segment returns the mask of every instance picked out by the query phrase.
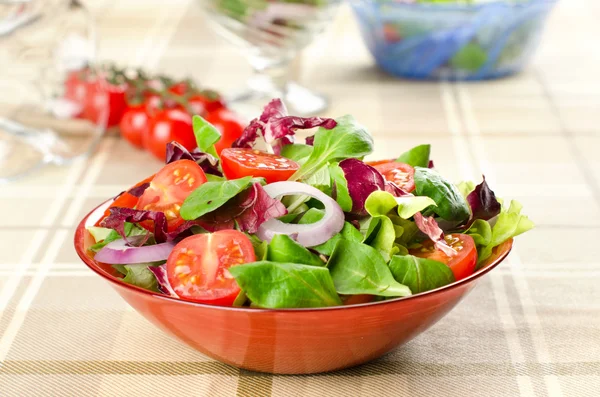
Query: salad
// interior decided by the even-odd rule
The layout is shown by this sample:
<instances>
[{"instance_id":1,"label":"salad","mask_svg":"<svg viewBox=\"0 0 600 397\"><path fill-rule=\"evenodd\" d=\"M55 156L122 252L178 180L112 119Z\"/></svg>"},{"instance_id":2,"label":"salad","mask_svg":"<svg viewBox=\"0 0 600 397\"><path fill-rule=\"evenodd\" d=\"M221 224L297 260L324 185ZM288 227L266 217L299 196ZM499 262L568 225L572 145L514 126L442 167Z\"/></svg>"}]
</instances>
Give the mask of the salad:
<instances>
[{"instance_id":1,"label":"salad","mask_svg":"<svg viewBox=\"0 0 600 397\"><path fill-rule=\"evenodd\" d=\"M497 198L486 182L452 184L435 169L428 145L420 145L401 154L395 159L367 162L362 159L373 151L373 138L350 114L334 119L317 117L305 118L290 116L282 102L276 98L268 104L260 116L250 122L239 139L219 153L214 148L221 138L218 130L200 116L194 116L194 131L198 147L190 152L175 141L167 145L166 165L158 172L117 196L95 226L88 228L96 243L89 248L96 261L111 265L126 283L180 299L214 305L277 308L321 307L362 303L407 296L438 288L471 275L491 256L495 247L533 227L533 223L521 213L521 205L515 201L507 203ZM306 129L317 130L305 143L294 143L295 131Z\"/></svg>"}]
</instances>

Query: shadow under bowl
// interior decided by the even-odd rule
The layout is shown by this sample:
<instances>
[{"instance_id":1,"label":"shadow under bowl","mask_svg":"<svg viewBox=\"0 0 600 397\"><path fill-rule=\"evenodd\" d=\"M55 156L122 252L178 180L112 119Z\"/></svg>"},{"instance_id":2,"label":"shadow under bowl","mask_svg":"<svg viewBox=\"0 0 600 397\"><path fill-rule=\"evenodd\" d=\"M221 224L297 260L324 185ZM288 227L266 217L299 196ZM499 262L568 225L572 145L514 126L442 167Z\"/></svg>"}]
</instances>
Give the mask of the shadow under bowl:
<instances>
[{"instance_id":1,"label":"shadow under bowl","mask_svg":"<svg viewBox=\"0 0 600 397\"><path fill-rule=\"evenodd\" d=\"M176 299L124 283L110 266L94 260L88 248L95 242L85 227L94 225L112 201L108 201L96 208L81 221L76 231L74 241L76 251L87 266L110 283L130 305L152 323L202 353L219 361L248 370L278 374L306 374L332 371L354 366L374 359L407 342L427 329L449 312L476 284L479 279L499 264L511 250L512 240L498 247L482 268L469 277L437 289L408 297L357 305L310 309L295 309L275 310L213 306Z\"/></svg>"}]
</instances>

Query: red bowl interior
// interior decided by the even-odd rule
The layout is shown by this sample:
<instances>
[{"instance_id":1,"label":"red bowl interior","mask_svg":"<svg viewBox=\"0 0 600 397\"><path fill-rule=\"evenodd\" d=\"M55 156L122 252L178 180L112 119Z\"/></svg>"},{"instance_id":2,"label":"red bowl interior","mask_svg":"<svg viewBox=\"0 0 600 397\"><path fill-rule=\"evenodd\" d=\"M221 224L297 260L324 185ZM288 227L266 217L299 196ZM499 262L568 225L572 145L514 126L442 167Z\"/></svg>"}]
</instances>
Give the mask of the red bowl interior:
<instances>
[{"instance_id":1,"label":"red bowl interior","mask_svg":"<svg viewBox=\"0 0 600 397\"><path fill-rule=\"evenodd\" d=\"M311 309L270 310L213 306L180 300L139 288L123 282L111 267L95 261L87 250L94 240L86 229L99 219L110 201L98 207L84 218L77 228L74 242L77 253L88 267L108 281L128 303L151 322L195 349L217 360L239 367L255 371L284 374L302 374L332 371L360 364L376 358L408 341L428 328L450 311L475 285L477 280L496 266L508 255L512 246L512 239L498 247L482 268L471 276L438 289L407 297L357 305Z\"/></svg>"}]
</instances>

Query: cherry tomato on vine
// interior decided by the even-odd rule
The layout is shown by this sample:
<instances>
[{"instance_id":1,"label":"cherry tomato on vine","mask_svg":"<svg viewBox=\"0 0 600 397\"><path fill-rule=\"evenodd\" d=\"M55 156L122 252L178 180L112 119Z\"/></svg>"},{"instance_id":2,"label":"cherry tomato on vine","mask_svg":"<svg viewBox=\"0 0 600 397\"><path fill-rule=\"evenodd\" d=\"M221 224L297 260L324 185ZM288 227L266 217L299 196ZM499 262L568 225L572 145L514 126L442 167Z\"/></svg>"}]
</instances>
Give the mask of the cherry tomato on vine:
<instances>
[{"instance_id":1,"label":"cherry tomato on vine","mask_svg":"<svg viewBox=\"0 0 600 397\"><path fill-rule=\"evenodd\" d=\"M236 115L231 111L225 108L223 108L210 113L204 118L210 123L218 129L221 133L221 139L215 144L215 148L218 154L220 154L224 148L230 148L234 141L238 139L242 134L244 128L242 123Z\"/></svg>"},{"instance_id":2,"label":"cherry tomato on vine","mask_svg":"<svg viewBox=\"0 0 600 397\"><path fill-rule=\"evenodd\" d=\"M143 149L143 142L142 142L144 131L148 128L149 118L144 106L140 105L137 106L129 107L125 112L119 124L122 137L135 146Z\"/></svg>"},{"instance_id":3,"label":"cherry tomato on vine","mask_svg":"<svg viewBox=\"0 0 600 397\"><path fill-rule=\"evenodd\" d=\"M157 110L155 114L151 116L148 125L143 134L142 138L143 146L156 157L164 162L165 159L167 142L176 141L189 150L193 150L197 145L193 131L192 124L192 119L190 115L181 109L165 109L163 110Z\"/></svg>"}]
</instances>

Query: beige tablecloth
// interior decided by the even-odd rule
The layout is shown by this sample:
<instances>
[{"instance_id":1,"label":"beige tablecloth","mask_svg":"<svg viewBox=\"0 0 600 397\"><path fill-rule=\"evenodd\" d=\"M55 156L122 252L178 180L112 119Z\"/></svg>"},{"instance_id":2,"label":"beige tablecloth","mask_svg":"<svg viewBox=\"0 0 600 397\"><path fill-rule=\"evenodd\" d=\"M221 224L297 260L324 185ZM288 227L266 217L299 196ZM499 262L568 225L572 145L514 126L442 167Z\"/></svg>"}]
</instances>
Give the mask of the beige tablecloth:
<instances>
[{"instance_id":1,"label":"beige tablecloth","mask_svg":"<svg viewBox=\"0 0 600 397\"><path fill-rule=\"evenodd\" d=\"M82 264L72 249L73 226L95 205L157 170L162 164L116 137L106 137L93 157L64 168L49 167L17 183L0 187L0 397L48 396L270 396L590 396L600 396L600 264L597 251L600 238L600 54L598 46L600 6L596 0L562 0L553 14L540 50L533 64L522 74L502 81L472 84L420 83L395 80L377 70L363 45L348 9L343 9L330 31L303 55L302 81L330 95L334 103L326 115L354 114L377 138L377 157L391 157L418 143L431 142L436 166L453 180L478 179L483 172L499 196L520 200L538 228L519 238L508 260L482 280L473 293L438 324L403 347L370 364L337 373L308 376L273 376L250 373L220 364L171 339L130 309L110 287ZM225 90L236 89L249 74L249 67L234 49L208 29L196 4L189 1L131 0L125 1L100 0L91 2L98 14L102 57L183 76L190 75L209 86Z\"/></svg>"}]
</instances>

